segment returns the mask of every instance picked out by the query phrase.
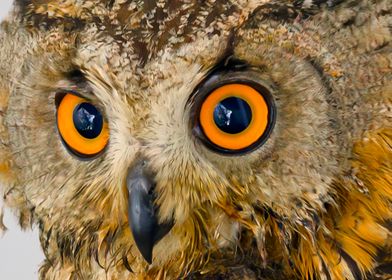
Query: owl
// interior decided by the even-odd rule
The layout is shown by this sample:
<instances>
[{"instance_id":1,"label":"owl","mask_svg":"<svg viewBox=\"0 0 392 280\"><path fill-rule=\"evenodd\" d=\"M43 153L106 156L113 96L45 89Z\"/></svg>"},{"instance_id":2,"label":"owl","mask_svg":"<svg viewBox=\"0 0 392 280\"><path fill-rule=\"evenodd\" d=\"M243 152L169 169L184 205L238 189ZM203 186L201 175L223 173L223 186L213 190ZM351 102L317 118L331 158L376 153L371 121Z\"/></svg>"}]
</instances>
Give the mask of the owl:
<instances>
[{"instance_id":1,"label":"owl","mask_svg":"<svg viewBox=\"0 0 392 280\"><path fill-rule=\"evenodd\" d=\"M0 25L0 167L2 194L6 205L18 213L21 227L38 226L45 260L39 270L40 279L337 279L392 279L392 2L388 0L123 0L16 0L10 17Z\"/></svg>"}]
</instances>

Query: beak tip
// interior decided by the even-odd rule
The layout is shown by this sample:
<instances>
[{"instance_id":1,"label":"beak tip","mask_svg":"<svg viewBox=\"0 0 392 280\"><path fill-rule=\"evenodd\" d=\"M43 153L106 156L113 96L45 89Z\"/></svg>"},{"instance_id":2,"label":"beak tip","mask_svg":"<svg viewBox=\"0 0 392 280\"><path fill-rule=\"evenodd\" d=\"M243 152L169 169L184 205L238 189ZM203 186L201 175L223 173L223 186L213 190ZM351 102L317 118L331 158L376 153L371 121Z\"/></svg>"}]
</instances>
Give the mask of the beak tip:
<instances>
[{"instance_id":1,"label":"beak tip","mask_svg":"<svg viewBox=\"0 0 392 280\"><path fill-rule=\"evenodd\" d=\"M152 250L146 250L143 252L142 250L141 253L142 255L145 260L148 264L152 264Z\"/></svg>"},{"instance_id":2,"label":"beak tip","mask_svg":"<svg viewBox=\"0 0 392 280\"><path fill-rule=\"evenodd\" d=\"M154 239L150 238L152 234L147 231L143 231L142 229L137 229L139 228L135 226L132 228L137 230L132 230L132 234L133 234L136 246L144 259L150 264L152 263L152 258L154 243Z\"/></svg>"}]
</instances>

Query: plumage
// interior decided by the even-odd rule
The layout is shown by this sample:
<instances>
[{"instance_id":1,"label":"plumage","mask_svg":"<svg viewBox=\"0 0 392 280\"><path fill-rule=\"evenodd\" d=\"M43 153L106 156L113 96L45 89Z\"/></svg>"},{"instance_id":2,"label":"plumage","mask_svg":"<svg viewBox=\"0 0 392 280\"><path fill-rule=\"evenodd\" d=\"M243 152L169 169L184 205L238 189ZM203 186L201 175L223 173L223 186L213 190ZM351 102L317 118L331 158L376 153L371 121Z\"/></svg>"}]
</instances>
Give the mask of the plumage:
<instances>
[{"instance_id":1,"label":"plumage","mask_svg":"<svg viewBox=\"0 0 392 280\"><path fill-rule=\"evenodd\" d=\"M40 240L46 259L40 270L40 279L388 279L392 276L392 5L390 0L337 0L271 1L265 0L211 1L175 0L171 1L127 0L15 0L15 10L0 28L0 171L5 203L20 213L22 227L39 224ZM227 73L260 82L274 99L276 118L273 130L264 144L244 154L227 155L214 151L198 138L194 128L194 112L201 86L213 74ZM102 153L89 160L81 160L67 149L57 127L58 94L62 92L74 93L88 100L102 112L110 130L109 143ZM137 211L129 205L130 186L140 187L141 197L151 195L152 199L140 205L148 209L153 206L157 220L145 225L154 228L166 224L173 226L168 233L153 236L154 245L151 265L145 260L130 228L128 212ZM141 162L150 171L139 182L127 177Z\"/></svg>"}]
</instances>

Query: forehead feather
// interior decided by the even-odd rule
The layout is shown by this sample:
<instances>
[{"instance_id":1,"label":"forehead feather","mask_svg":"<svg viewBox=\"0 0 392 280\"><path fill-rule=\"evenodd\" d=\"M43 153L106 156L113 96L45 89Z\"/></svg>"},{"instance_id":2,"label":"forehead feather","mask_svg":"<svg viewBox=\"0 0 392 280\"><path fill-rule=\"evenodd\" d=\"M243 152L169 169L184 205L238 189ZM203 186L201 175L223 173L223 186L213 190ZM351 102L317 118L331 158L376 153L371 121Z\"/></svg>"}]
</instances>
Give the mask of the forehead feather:
<instances>
[{"instance_id":1,"label":"forehead feather","mask_svg":"<svg viewBox=\"0 0 392 280\"><path fill-rule=\"evenodd\" d=\"M29 27L42 29L61 28L72 31L83 29L93 24L105 35L111 36L117 41L131 42L136 53L145 61L164 48L170 47L174 48L182 44L194 41L197 36L211 36L227 32L240 25L254 8L268 1L264 0L241 0L237 1L231 0L200 1L190 0L153 1L149 0L140 1L120 0L64 0L60 1L48 0L18 0L18 6L24 22Z\"/></svg>"}]
</instances>

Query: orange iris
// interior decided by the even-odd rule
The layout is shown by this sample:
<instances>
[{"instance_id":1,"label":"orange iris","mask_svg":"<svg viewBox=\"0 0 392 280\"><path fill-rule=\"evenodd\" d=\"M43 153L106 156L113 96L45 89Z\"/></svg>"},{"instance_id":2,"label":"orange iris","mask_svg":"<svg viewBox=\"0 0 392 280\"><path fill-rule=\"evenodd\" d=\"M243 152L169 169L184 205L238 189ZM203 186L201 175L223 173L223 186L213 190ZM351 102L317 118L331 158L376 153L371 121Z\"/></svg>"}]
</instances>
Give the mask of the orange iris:
<instances>
[{"instance_id":1,"label":"orange iris","mask_svg":"<svg viewBox=\"0 0 392 280\"><path fill-rule=\"evenodd\" d=\"M87 156L92 156L101 152L107 145L109 137L109 131L107 123L103 121L102 117L98 110L90 103L86 100L73 94L68 93L63 98L58 106L57 115L57 123L58 129L62 138L69 148L79 154Z\"/></svg>"},{"instance_id":2,"label":"orange iris","mask_svg":"<svg viewBox=\"0 0 392 280\"><path fill-rule=\"evenodd\" d=\"M269 123L269 107L262 94L250 86L242 84L227 84L213 91L204 101L202 105L199 117L201 126L205 135L213 144L227 150L240 150L245 149L258 141L267 130ZM235 123L242 123L239 129L234 128L234 133L231 126L236 126Z\"/></svg>"}]
</instances>

